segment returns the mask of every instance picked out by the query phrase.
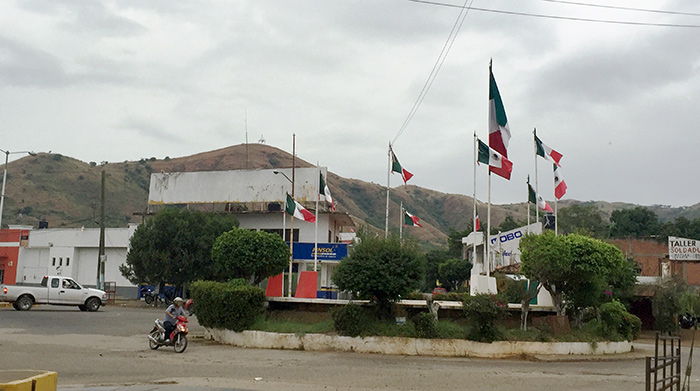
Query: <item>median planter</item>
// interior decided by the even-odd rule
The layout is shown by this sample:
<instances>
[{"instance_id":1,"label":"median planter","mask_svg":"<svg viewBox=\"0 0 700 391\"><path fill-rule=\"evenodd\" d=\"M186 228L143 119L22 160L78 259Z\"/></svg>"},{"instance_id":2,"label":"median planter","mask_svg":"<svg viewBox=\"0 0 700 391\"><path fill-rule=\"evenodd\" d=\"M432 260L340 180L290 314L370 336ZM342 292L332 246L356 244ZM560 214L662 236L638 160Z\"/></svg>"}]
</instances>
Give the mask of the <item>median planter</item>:
<instances>
[{"instance_id":1,"label":"median planter","mask_svg":"<svg viewBox=\"0 0 700 391\"><path fill-rule=\"evenodd\" d=\"M631 342L599 342L594 344L583 342L541 342L519 341L498 341L490 343L482 343L459 339L429 339L394 337L357 337L335 336L323 334L307 334L301 335L285 333L275 333L250 330L235 332L230 330L205 328L205 338L221 343L241 347L254 348L323 351L332 351L420 356L440 356L490 358L504 358L527 355L598 355L628 353L633 350Z\"/></svg>"}]
</instances>

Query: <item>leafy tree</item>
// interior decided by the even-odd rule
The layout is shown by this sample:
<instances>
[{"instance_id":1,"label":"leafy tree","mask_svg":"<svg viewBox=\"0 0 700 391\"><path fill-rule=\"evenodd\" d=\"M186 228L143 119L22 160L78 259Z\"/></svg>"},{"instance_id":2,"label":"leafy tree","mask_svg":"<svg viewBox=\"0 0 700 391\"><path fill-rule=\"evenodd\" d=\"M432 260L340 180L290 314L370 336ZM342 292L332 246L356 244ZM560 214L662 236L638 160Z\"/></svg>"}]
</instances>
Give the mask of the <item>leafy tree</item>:
<instances>
[{"instance_id":1,"label":"leafy tree","mask_svg":"<svg viewBox=\"0 0 700 391\"><path fill-rule=\"evenodd\" d=\"M670 236L690 238L700 238L700 218L693 220L689 220L684 217L678 217L673 221L667 222L662 225L659 232L661 239L666 240Z\"/></svg>"},{"instance_id":2,"label":"leafy tree","mask_svg":"<svg viewBox=\"0 0 700 391\"><path fill-rule=\"evenodd\" d=\"M607 223L604 219L600 210L593 205L573 204L567 207L561 208L558 212L558 225L559 231L566 234L571 233L586 233L590 236L601 238L605 237L607 233Z\"/></svg>"},{"instance_id":3,"label":"leafy tree","mask_svg":"<svg viewBox=\"0 0 700 391\"><path fill-rule=\"evenodd\" d=\"M279 235L260 231L253 231L239 228L235 228L220 235L213 244L211 257L214 262L215 275L218 280L223 281L235 278L244 278L253 285L257 285L267 277L281 273L289 263L289 248Z\"/></svg>"},{"instance_id":4,"label":"leafy tree","mask_svg":"<svg viewBox=\"0 0 700 391\"><path fill-rule=\"evenodd\" d=\"M539 235L529 234L525 235L520 241L521 259L521 273L532 281L538 281L552 296L557 315L562 315L564 310L563 304L564 294L569 279L572 263L571 250L564 240L564 236L557 236L549 230Z\"/></svg>"},{"instance_id":5,"label":"leafy tree","mask_svg":"<svg viewBox=\"0 0 700 391\"><path fill-rule=\"evenodd\" d=\"M653 234L657 234L660 228L658 218L654 212L641 206L630 209L612 211L609 229L611 237L623 237L630 236L638 238L647 237Z\"/></svg>"},{"instance_id":6,"label":"leafy tree","mask_svg":"<svg viewBox=\"0 0 700 391\"><path fill-rule=\"evenodd\" d=\"M465 282L470 278L472 265L467 259L451 258L438 265L440 266L438 272L440 282L443 284L448 291L453 291L457 290L464 285Z\"/></svg>"},{"instance_id":7,"label":"leafy tree","mask_svg":"<svg viewBox=\"0 0 700 391\"><path fill-rule=\"evenodd\" d=\"M425 255L425 281L423 286L423 290L428 292L431 291L436 287L436 283L439 278L439 265L444 262L449 258L448 251L444 248L440 248L429 251Z\"/></svg>"},{"instance_id":8,"label":"leafy tree","mask_svg":"<svg viewBox=\"0 0 700 391\"><path fill-rule=\"evenodd\" d=\"M492 232L492 234L497 234L500 230L500 232L504 232L512 230L526 225L528 223L520 221L516 221L511 215L507 215L501 224L495 228L496 232Z\"/></svg>"},{"instance_id":9,"label":"leafy tree","mask_svg":"<svg viewBox=\"0 0 700 391\"><path fill-rule=\"evenodd\" d=\"M145 282L156 284L161 282L179 285L198 280L214 279L214 270L211 258L211 248L216 238L238 224L233 215L211 214L183 209L165 208L138 226L131 239L130 246L125 263L119 268L122 275L134 284Z\"/></svg>"},{"instance_id":10,"label":"leafy tree","mask_svg":"<svg viewBox=\"0 0 700 391\"><path fill-rule=\"evenodd\" d=\"M390 317L392 313L392 303L419 287L424 277L424 259L417 243L412 241L402 241L395 236L385 239L363 228L358 234L360 241L353 248L348 256L338 265L333 274L333 280L340 289L358 293L360 298L373 300L377 303L378 315L382 317Z\"/></svg>"},{"instance_id":11,"label":"leafy tree","mask_svg":"<svg viewBox=\"0 0 700 391\"><path fill-rule=\"evenodd\" d=\"M689 289L686 283L678 278L671 278L664 281L656 291L652 301L652 312L655 319L655 329L664 332L675 333L678 328L676 317L681 314L684 309L681 299Z\"/></svg>"}]
</instances>

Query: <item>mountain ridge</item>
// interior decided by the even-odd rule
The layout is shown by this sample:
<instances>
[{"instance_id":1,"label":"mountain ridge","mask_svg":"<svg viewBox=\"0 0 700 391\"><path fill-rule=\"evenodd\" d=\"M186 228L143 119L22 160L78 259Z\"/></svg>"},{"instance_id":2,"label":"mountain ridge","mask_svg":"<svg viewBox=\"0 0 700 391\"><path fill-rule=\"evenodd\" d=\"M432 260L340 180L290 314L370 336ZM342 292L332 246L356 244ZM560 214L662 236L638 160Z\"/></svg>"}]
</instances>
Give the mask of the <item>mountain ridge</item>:
<instances>
[{"instance_id":1,"label":"mountain ridge","mask_svg":"<svg viewBox=\"0 0 700 391\"><path fill-rule=\"evenodd\" d=\"M94 162L87 163L60 154L42 153L34 157L27 156L9 163L3 219L4 224L20 224L37 226L40 220L45 219L51 228L70 227L96 227L99 213L101 171L106 170L106 207L107 225L111 227L123 226L129 222L141 222L140 215L146 212L150 172L161 172L221 171L226 170L288 168L292 166L293 156L278 148L262 144L240 144L182 157L158 159L152 158L99 165ZM398 230L400 204L421 220L422 228L405 228L403 234L435 247L444 244L451 230L464 230L471 224L473 203L471 196L442 192L413 185L401 185L390 190L390 228ZM327 183L336 202L338 211L349 213L360 224L368 224L380 230L385 227L386 187L378 184L339 176L329 169ZM527 203L491 205L492 225L499 225L508 215L519 221L527 220ZM700 217L700 203L692 206L676 208L659 205L649 206L663 222L682 216L691 219ZM602 211L607 219L614 209L633 208L636 204L616 202L563 200L558 203L561 208L576 203L587 205L593 204ZM297 157L296 167L314 167L311 163ZM484 222L486 204L478 201L477 206Z\"/></svg>"}]
</instances>

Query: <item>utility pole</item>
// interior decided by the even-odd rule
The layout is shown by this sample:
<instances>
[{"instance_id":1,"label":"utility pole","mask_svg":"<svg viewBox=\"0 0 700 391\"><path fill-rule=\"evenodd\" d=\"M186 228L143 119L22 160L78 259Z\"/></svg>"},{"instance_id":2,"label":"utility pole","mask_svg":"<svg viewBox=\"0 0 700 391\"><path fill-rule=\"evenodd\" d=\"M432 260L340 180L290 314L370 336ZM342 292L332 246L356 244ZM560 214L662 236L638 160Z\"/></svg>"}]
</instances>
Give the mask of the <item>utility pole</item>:
<instances>
[{"instance_id":1,"label":"utility pole","mask_svg":"<svg viewBox=\"0 0 700 391\"><path fill-rule=\"evenodd\" d=\"M99 252L97 266L97 282L96 287L99 289L104 289L105 261L106 261L105 252L105 179L106 175L104 167L101 174L101 197L100 220Z\"/></svg>"}]
</instances>

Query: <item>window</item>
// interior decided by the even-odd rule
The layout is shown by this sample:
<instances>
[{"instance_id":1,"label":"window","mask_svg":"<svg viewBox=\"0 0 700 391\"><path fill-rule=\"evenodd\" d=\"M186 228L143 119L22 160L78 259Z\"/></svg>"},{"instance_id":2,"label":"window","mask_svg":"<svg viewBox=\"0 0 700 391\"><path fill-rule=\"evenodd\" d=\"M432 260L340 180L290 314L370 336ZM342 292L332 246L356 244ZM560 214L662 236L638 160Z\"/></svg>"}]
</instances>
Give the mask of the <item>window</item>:
<instances>
[{"instance_id":1,"label":"window","mask_svg":"<svg viewBox=\"0 0 700 391\"><path fill-rule=\"evenodd\" d=\"M63 262L63 258L61 256L59 259L59 266L62 266Z\"/></svg>"},{"instance_id":2,"label":"window","mask_svg":"<svg viewBox=\"0 0 700 391\"><path fill-rule=\"evenodd\" d=\"M69 266L70 260L70 259L68 256L66 259L66 266Z\"/></svg>"},{"instance_id":3,"label":"window","mask_svg":"<svg viewBox=\"0 0 700 391\"><path fill-rule=\"evenodd\" d=\"M52 259L52 266L56 266L56 259L54 256Z\"/></svg>"},{"instance_id":4,"label":"window","mask_svg":"<svg viewBox=\"0 0 700 391\"><path fill-rule=\"evenodd\" d=\"M59 279L57 278L53 278L51 281L51 287L54 288L58 288L59 286Z\"/></svg>"},{"instance_id":5,"label":"window","mask_svg":"<svg viewBox=\"0 0 700 391\"><path fill-rule=\"evenodd\" d=\"M261 229L261 231L277 234L277 235L282 236L282 229ZM299 229L294 229L294 242L299 242ZM290 229L286 229L285 231L285 235L284 239L287 243L289 241L290 233Z\"/></svg>"}]
</instances>

